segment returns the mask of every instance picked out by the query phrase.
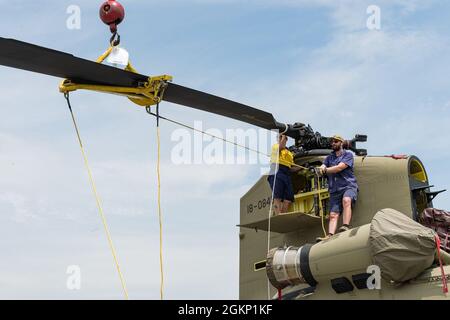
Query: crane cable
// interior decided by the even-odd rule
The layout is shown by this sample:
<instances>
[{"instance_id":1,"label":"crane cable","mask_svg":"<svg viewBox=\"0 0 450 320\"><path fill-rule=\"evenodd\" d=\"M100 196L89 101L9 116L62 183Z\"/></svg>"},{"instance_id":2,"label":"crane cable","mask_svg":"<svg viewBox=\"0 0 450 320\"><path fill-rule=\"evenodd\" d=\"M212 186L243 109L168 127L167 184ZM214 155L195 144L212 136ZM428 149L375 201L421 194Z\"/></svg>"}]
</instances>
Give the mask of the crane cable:
<instances>
[{"instance_id":1,"label":"crane cable","mask_svg":"<svg viewBox=\"0 0 450 320\"><path fill-rule=\"evenodd\" d=\"M147 113L156 116L157 142L157 198L158 206L159 228L159 241L160 247L159 245L160 267L160 299L163 300L164 298L164 280L163 257L163 224L162 215L161 204L160 169L160 127L159 125L161 116L159 114L159 103L157 103L156 108L156 114L151 112L151 107L147 105L146 109Z\"/></svg>"},{"instance_id":2,"label":"crane cable","mask_svg":"<svg viewBox=\"0 0 450 320\"><path fill-rule=\"evenodd\" d=\"M226 142L253 152L263 155L267 157L271 156L258 150L247 147L248 146L241 145L233 141L230 141L215 135L206 132L195 128L193 127L174 120L156 114L148 110L147 112L149 113L149 114L177 125L184 127L193 131L195 131L222 141Z\"/></svg>"},{"instance_id":3,"label":"crane cable","mask_svg":"<svg viewBox=\"0 0 450 320\"><path fill-rule=\"evenodd\" d=\"M263 155L266 157L270 158L272 156L270 155L255 149L237 143L209 133L195 128L193 127L163 116L155 114L147 109L147 111L149 114L172 123L186 128L203 134L222 141L232 144L236 146L258 154ZM303 166L294 163L290 164L295 167L300 167L298 168L309 170L309 169Z\"/></svg>"},{"instance_id":4,"label":"crane cable","mask_svg":"<svg viewBox=\"0 0 450 320\"><path fill-rule=\"evenodd\" d=\"M129 298L124 278L121 271L118 259L116 252L109 229L103 210L97 190L86 154L84 150L83 144L81 138L76 120L71 106L69 94L68 92L63 94L66 100L70 111L73 124L75 129L79 144L80 148L88 174L91 185L98 209L104 228L108 241L109 245L116 267L117 271L119 275L125 299L128 300Z\"/></svg>"}]
</instances>

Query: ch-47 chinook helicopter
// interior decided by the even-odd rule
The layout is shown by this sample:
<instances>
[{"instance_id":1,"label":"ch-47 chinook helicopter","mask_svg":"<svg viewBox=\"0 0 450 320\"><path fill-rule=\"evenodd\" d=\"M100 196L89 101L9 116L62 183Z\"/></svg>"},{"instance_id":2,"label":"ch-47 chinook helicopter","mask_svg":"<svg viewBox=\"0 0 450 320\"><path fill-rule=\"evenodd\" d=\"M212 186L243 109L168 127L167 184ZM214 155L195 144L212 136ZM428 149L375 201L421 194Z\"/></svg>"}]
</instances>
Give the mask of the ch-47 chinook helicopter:
<instances>
[{"instance_id":1,"label":"ch-47 chinook helicopter","mask_svg":"<svg viewBox=\"0 0 450 320\"><path fill-rule=\"evenodd\" d=\"M329 197L326 177L318 176L313 169L321 165L326 155L331 152L330 139L313 130L310 126L301 123L287 124L276 121L272 114L246 105L172 83L172 77L167 75L151 77L137 73L130 65L124 70L79 58L69 54L11 39L0 38L0 65L40 73L65 79L60 86L60 91L67 94L80 88L121 95L141 106L149 107L165 101L209 112L237 120L269 130L279 130L296 141L290 149L295 154L294 162L305 169L292 176L295 198L288 213L275 216L270 215L271 191L264 175L240 200L240 299L258 299L277 298L295 299L450 299L443 293L450 270L450 247L447 242L439 246L439 239L446 235L450 224L450 215L433 209L433 198L443 191L432 191L424 165L416 156L368 156L366 150L357 148L356 144L368 140L363 134L345 142L345 147L356 153L354 169L359 187L358 199L353 211L352 229L338 234L323 242L314 244L314 239L321 234L327 219ZM120 38L114 39L117 35L117 24L123 20L124 11L109 11L117 7L116 1L107 1L102 7L103 21L112 27L111 50L119 44ZM381 279L372 281L372 270L381 270ZM430 220L438 223L441 231L438 235L428 227L436 227ZM105 13L113 13L112 18Z\"/></svg>"}]
</instances>

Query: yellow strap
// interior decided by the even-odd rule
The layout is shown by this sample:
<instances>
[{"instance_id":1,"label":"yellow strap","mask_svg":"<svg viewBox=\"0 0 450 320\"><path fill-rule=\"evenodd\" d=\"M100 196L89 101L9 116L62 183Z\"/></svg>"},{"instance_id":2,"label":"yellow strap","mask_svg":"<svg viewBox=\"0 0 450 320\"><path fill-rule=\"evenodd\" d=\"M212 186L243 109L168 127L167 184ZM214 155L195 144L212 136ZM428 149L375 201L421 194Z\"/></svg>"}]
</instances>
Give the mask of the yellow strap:
<instances>
[{"instance_id":1,"label":"yellow strap","mask_svg":"<svg viewBox=\"0 0 450 320\"><path fill-rule=\"evenodd\" d=\"M113 48L111 45L96 61L97 63L101 63L109 56L113 49Z\"/></svg>"},{"instance_id":2,"label":"yellow strap","mask_svg":"<svg viewBox=\"0 0 450 320\"><path fill-rule=\"evenodd\" d=\"M121 272L116 252L113 243L109 229L107 223L100 200L89 164L86 153L85 153L83 145L74 114L70 105L69 99L67 95L66 98L69 105L70 110L72 119L77 136L79 144L84 161L85 166L87 170L89 178L96 201L100 216L105 230L109 244L115 263L120 279L125 297L125 299L129 299L128 293L126 287L125 281Z\"/></svg>"},{"instance_id":3,"label":"yellow strap","mask_svg":"<svg viewBox=\"0 0 450 320\"><path fill-rule=\"evenodd\" d=\"M162 234L163 236L162 220L161 203L160 180L160 129L157 125L157 185L158 193L157 191L158 205L159 226L160 242L160 295L160 299L163 300L164 298L163 294L164 290L164 283L163 260L163 247L162 243L163 239Z\"/></svg>"},{"instance_id":4,"label":"yellow strap","mask_svg":"<svg viewBox=\"0 0 450 320\"><path fill-rule=\"evenodd\" d=\"M138 72L132 65L130 61L129 61L127 65L124 70L129 71L134 73L138 73Z\"/></svg>"}]
</instances>

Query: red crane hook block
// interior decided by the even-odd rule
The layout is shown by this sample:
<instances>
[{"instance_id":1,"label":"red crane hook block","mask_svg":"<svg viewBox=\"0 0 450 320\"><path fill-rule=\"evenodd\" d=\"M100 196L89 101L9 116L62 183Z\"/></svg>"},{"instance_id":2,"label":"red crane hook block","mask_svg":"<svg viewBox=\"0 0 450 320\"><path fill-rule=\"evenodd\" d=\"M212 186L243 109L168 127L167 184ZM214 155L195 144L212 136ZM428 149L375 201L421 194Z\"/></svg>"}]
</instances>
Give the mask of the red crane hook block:
<instances>
[{"instance_id":1,"label":"red crane hook block","mask_svg":"<svg viewBox=\"0 0 450 320\"><path fill-rule=\"evenodd\" d=\"M124 19L125 15L125 11L123 6L118 2L114 0L110 0L103 3L100 8L99 14L102 21L106 24L110 26L111 33L117 33L117 25L121 23Z\"/></svg>"}]
</instances>

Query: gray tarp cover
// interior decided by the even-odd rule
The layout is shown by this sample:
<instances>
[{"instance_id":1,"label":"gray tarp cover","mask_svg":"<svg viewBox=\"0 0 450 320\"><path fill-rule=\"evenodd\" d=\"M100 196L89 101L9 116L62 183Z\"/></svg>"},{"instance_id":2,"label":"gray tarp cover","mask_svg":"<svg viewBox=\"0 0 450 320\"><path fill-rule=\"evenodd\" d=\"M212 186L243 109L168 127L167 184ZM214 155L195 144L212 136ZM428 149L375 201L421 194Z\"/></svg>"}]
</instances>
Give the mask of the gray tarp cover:
<instances>
[{"instance_id":1,"label":"gray tarp cover","mask_svg":"<svg viewBox=\"0 0 450 320\"><path fill-rule=\"evenodd\" d=\"M434 258L436 248L434 231L419 224L400 212L393 209L382 209L374 217L371 224L369 238L370 248L374 264L380 267L383 279L399 282L403 282L415 278L424 270L432 265Z\"/></svg>"}]
</instances>

